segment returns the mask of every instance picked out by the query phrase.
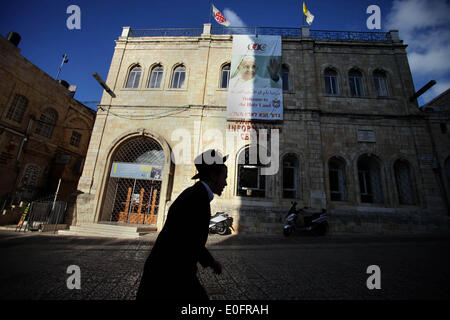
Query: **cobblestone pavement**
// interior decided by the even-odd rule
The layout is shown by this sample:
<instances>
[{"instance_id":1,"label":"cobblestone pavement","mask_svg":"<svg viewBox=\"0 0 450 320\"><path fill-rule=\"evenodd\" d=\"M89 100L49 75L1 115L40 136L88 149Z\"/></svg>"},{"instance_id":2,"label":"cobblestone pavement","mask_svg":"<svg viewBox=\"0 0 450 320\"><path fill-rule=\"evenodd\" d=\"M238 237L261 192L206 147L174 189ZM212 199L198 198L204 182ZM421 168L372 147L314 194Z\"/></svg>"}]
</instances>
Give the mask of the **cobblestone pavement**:
<instances>
[{"instance_id":1,"label":"cobblestone pavement","mask_svg":"<svg viewBox=\"0 0 450 320\"><path fill-rule=\"evenodd\" d=\"M282 235L248 235L210 236L207 245L211 252L223 265L223 272L220 276L214 275L210 269L199 268L199 277L212 299L270 299L296 300L321 299L450 299L450 235L374 235L336 234L319 238L298 236L285 239ZM139 282L144 262L156 237L156 233L148 234L136 240L124 240L108 238L96 238L65 236L42 233L17 233L10 231L0 231L0 299L134 299ZM68 290L66 283L68 277L67 268L71 265L78 265L81 270L81 290ZM381 270L381 289L369 290L365 284L369 275L366 271L369 265L378 265Z\"/></svg>"}]
</instances>

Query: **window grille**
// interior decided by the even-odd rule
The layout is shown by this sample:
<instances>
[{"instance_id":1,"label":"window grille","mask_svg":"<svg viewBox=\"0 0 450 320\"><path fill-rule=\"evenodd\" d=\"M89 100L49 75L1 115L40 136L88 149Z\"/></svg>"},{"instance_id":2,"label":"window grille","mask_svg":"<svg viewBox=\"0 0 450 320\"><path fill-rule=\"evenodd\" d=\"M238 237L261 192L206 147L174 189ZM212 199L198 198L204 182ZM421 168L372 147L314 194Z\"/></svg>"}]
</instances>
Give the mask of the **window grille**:
<instances>
[{"instance_id":1,"label":"window grille","mask_svg":"<svg viewBox=\"0 0 450 320\"><path fill-rule=\"evenodd\" d=\"M138 137L127 141L119 146L112 157L111 163L123 162L121 163L140 164L145 165L146 169L156 168L159 171L158 178L146 179L109 177L104 203L102 210L102 220L118 223L149 224L156 224L159 206L159 202L162 182L161 177L164 169L165 159L164 153L160 144L153 139L146 137Z\"/></svg>"},{"instance_id":2,"label":"window grille","mask_svg":"<svg viewBox=\"0 0 450 320\"><path fill-rule=\"evenodd\" d=\"M73 131L70 140L70 144L76 147L79 147L81 140L82 135L79 133L75 131Z\"/></svg>"},{"instance_id":3,"label":"window grille","mask_svg":"<svg viewBox=\"0 0 450 320\"><path fill-rule=\"evenodd\" d=\"M25 167L20 181L21 197L28 200L32 199L37 191L38 184L40 177L41 173L41 169L38 165L34 164L27 164Z\"/></svg>"},{"instance_id":4,"label":"window grille","mask_svg":"<svg viewBox=\"0 0 450 320\"><path fill-rule=\"evenodd\" d=\"M50 139L51 138L56 124L57 118L57 112L50 108L48 109L47 109L41 114L35 133L42 136Z\"/></svg>"},{"instance_id":5,"label":"window grille","mask_svg":"<svg viewBox=\"0 0 450 320\"><path fill-rule=\"evenodd\" d=\"M24 96L16 94L10 107L6 116L7 119L12 120L18 123L21 123L28 103L28 101Z\"/></svg>"}]
</instances>

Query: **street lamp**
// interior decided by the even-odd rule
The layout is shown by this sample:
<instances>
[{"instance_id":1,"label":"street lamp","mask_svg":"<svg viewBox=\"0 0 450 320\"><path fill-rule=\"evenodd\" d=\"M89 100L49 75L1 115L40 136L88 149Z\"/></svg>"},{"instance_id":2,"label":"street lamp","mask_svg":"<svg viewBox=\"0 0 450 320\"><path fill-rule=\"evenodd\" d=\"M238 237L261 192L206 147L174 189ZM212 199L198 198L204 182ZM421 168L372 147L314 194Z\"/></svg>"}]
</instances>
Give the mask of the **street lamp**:
<instances>
[{"instance_id":1,"label":"street lamp","mask_svg":"<svg viewBox=\"0 0 450 320\"><path fill-rule=\"evenodd\" d=\"M95 71L93 74L93 76L105 90L112 98L115 98L117 96L114 93L103 80Z\"/></svg>"},{"instance_id":2,"label":"street lamp","mask_svg":"<svg viewBox=\"0 0 450 320\"><path fill-rule=\"evenodd\" d=\"M435 80L431 80L424 86L419 90L412 96L409 98L410 102L412 102L424 93L434 85L436 84L436 82Z\"/></svg>"}]
</instances>

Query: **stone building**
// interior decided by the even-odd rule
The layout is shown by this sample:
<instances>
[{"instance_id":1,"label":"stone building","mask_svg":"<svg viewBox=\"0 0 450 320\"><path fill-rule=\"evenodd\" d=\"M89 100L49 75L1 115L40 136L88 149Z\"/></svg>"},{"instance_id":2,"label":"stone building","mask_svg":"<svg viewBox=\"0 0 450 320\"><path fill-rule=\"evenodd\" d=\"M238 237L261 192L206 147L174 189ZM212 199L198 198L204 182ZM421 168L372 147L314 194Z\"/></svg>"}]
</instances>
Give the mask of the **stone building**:
<instances>
[{"instance_id":1,"label":"stone building","mask_svg":"<svg viewBox=\"0 0 450 320\"><path fill-rule=\"evenodd\" d=\"M450 88L445 91L420 108L426 116L428 120L428 127L429 133L432 137L433 158L432 156L434 174L439 184L441 193L448 207L450 203Z\"/></svg>"},{"instance_id":2,"label":"stone building","mask_svg":"<svg viewBox=\"0 0 450 320\"><path fill-rule=\"evenodd\" d=\"M293 199L299 203L299 207L326 208L330 213L332 230L364 230L409 229L423 225L425 221L444 221L448 210L442 198L432 164L427 157L433 153L426 118L419 110L416 101L409 100L415 91L403 41L399 39L398 31L379 33L314 31L309 29L247 28L226 29L205 24L203 29L155 30L132 30L125 26L116 44L106 83L115 95L103 92L83 172L78 189L83 192L77 199L77 223L117 222L155 224L159 230L163 226L169 206L183 190L194 182L191 178L196 172L192 159L188 164L177 160L180 144L191 151L190 159L211 146L212 137L234 136L234 145L218 147L229 154L228 167L228 185L220 198L216 196L212 203L212 211L227 211L233 216L236 230L252 232L279 232L284 217ZM227 94L233 35L239 33L282 35L282 44L284 120L276 122L246 121L228 121L226 116ZM279 129L279 169L274 175L262 175L262 160L255 165L243 164L251 137L248 131L253 128L260 134L263 129Z\"/></svg>"},{"instance_id":3,"label":"stone building","mask_svg":"<svg viewBox=\"0 0 450 320\"><path fill-rule=\"evenodd\" d=\"M65 81L58 82L22 56L18 47L20 36L12 34L10 41L0 36L0 177L1 175L0 188L1 207L7 209L8 205L18 202L32 200L54 194L60 177L61 182L58 199L67 201L70 195L76 193L79 178L80 178L95 118L95 112L73 98L74 92Z\"/></svg>"}]
</instances>

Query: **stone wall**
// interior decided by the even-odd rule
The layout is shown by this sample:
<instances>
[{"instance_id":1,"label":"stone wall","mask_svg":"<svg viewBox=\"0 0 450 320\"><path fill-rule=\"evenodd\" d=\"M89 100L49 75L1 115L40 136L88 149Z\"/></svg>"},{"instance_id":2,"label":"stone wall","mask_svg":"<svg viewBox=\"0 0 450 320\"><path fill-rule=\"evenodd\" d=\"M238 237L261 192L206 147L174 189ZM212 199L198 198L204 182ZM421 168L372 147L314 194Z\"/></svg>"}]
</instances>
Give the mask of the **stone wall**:
<instances>
[{"instance_id":1,"label":"stone wall","mask_svg":"<svg viewBox=\"0 0 450 320\"><path fill-rule=\"evenodd\" d=\"M35 187L46 189L50 192L55 192L59 177L63 178L59 196L64 199L76 190L77 185L81 172L72 169L83 160L87 151L91 133L96 113L71 97L69 90L29 61L20 54L20 50L4 38L0 36L0 50L1 54L0 65L0 174L3 178L0 183L0 198L8 193L13 193L20 187L25 168L29 164L37 165L39 172ZM45 137L36 133L42 113L48 108L52 108L57 114L56 124L50 138ZM7 115L16 95L21 95L28 100L27 106L20 122L8 119ZM75 146L69 143L74 130L82 135L79 146ZM68 163L57 165L54 160L57 154L70 155Z\"/></svg>"}]
</instances>

